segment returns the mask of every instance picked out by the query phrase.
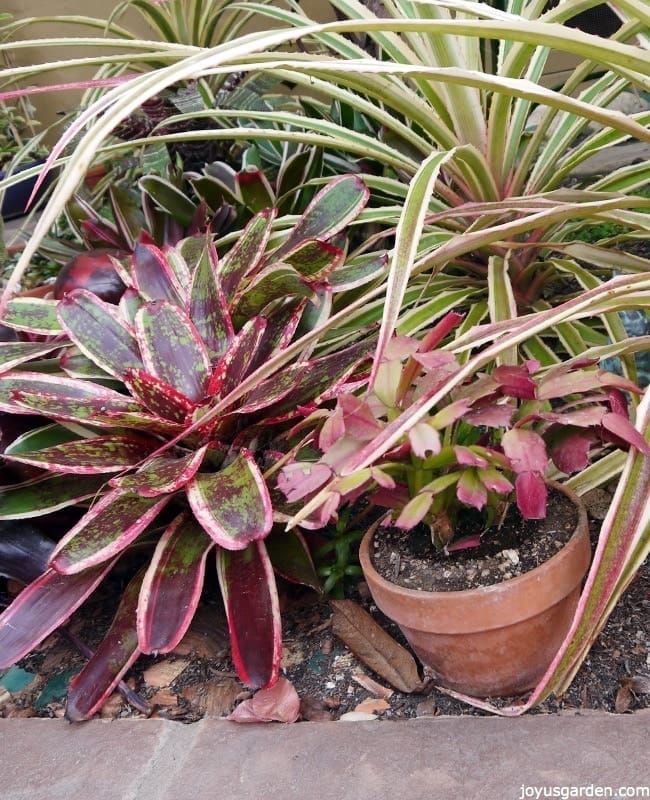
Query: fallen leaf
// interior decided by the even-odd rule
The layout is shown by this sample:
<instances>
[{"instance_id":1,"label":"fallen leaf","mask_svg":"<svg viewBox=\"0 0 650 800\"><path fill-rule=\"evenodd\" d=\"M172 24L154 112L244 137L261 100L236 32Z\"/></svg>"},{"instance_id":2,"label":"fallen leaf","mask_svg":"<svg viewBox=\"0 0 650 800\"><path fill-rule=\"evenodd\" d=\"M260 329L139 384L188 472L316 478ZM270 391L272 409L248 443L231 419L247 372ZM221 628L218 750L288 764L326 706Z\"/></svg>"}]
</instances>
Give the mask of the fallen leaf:
<instances>
[{"instance_id":1,"label":"fallen leaf","mask_svg":"<svg viewBox=\"0 0 650 800\"><path fill-rule=\"evenodd\" d=\"M632 692L636 694L646 694L650 693L650 675L638 674L629 679L629 686Z\"/></svg>"},{"instance_id":2,"label":"fallen leaf","mask_svg":"<svg viewBox=\"0 0 650 800\"><path fill-rule=\"evenodd\" d=\"M288 679L281 677L272 687L259 690L251 698L240 703L227 718L232 721L243 723L276 721L281 722L296 722L300 712L300 699L293 685Z\"/></svg>"},{"instance_id":3,"label":"fallen leaf","mask_svg":"<svg viewBox=\"0 0 650 800\"><path fill-rule=\"evenodd\" d=\"M347 722L368 721L375 721L379 718L375 714L363 712L352 711L344 713L340 716L339 721Z\"/></svg>"},{"instance_id":4,"label":"fallen leaf","mask_svg":"<svg viewBox=\"0 0 650 800\"><path fill-rule=\"evenodd\" d=\"M204 659L218 660L223 658L228 654L230 647L227 625L223 611L212 606L201 606L196 612L189 629L181 641L172 652L176 655L188 655L192 654Z\"/></svg>"},{"instance_id":5,"label":"fallen leaf","mask_svg":"<svg viewBox=\"0 0 650 800\"><path fill-rule=\"evenodd\" d=\"M310 696L301 698L300 711L300 715L303 720L308 721L331 721L333 718L331 710L327 706L324 701L316 697Z\"/></svg>"},{"instance_id":6,"label":"fallen leaf","mask_svg":"<svg viewBox=\"0 0 650 800\"><path fill-rule=\"evenodd\" d=\"M436 716L438 712L437 705L435 697L430 697L419 703L416 708L416 717L429 717Z\"/></svg>"},{"instance_id":7,"label":"fallen leaf","mask_svg":"<svg viewBox=\"0 0 650 800\"><path fill-rule=\"evenodd\" d=\"M619 688L616 695L615 704L615 712L621 714L625 713L630 710L634 700L634 696L628 684L626 683Z\"/></svg>"},{"instance_id":8,"label":"fallen leaf","mask_svg":"<svg viewBox=\"0 0 650 800\"><path fill-rule=\"evenodd\" d=\"M390 698L394 694L393 690L385 687L363 673L356 673L351 676L354 681L373 694L386 700Z\"/></svg>"},{"instance_id":9,"label":"fallen leaf","mask_svg":"<svg viewBox=\"0 0 650 800\"><path fill-rule=\"evenodd\" d=\"M154 664L143 672L143 678L147 686L157 688L168 687L185 669L190 664L189 660L183 659L171 660L173 659L165 659Z\"/></svg>"},{"instance_id":10,"label":"fallen leaf","mask_svg":"<svg viewBox=\"0 0 650 800\"><path fill-rule=\"evenodd\" d=\"M422 689L422 684L414 657L379 626L369 613L352 600L331 600L333 608L332 630L363 663L398 690L407 693L412 693Z\"/></svg>"},{"instance_id":11,"label":"fallen leaf","mask_svg":"<svg viewBox=\"0 0 650 800\"><path fill-rule=\"evenodd\" d=\"M153 695L149 700L150 704L161 706L176 705L178 700L178 696L168 688L162 688Z\"/></svg>"},{"instance_id":12,"label":"fallen leaf","mask_svg":"<svg viewBox=\"0 0 650 800\"><path fill-rule=\"evenodd\" d=\"M358 712L379 714L386 710L390 709L390 705L386 700L379 698L367 698L359 703L355 708L354 711Z\"/></svg>"}]
</instances>

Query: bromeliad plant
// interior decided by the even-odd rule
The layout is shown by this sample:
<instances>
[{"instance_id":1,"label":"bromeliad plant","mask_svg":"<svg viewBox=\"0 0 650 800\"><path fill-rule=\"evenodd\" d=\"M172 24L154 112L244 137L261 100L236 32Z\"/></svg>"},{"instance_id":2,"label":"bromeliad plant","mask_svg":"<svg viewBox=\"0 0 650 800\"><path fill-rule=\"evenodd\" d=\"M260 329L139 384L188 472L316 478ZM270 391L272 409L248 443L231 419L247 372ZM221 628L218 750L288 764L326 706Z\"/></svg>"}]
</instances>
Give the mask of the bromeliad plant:
<instances>
[{"instance_id":1,"label":"bromeliad plant","mask_svg":"<svg viewBox=\"0 0 650 800\"><path fill-rule=\"evenodd\" d=\"M423 522L429 527L434 544L447 551L479 545L480 537L457 540L461 512L470 508L483 512L485 534L502 519L513 496L524 519L540 519L546 516L547 492L546 476L551 465L566 476L586 469L592 451L602 456L606 445L634 446L647 455L650 448L629 420L624 392L641 393L630 380L594 367L594 361L577 359L543 371L538 362L528 361L520 365L497 364L490 372L481 371L447 392L442 391L462 368L452 351L437 347L461 319L452 311L420 339L396 336L388 342L370 387L363 394L341 393L333 410L318 409L301 427L313 428L302 453L280 470L279 485L290 503L303 502L293 521L320 528L338 517L339 508L352 505L361 497L372 505L390 509L386 521L407 530ZM441 397L413 424L404 423L435 395ZM306 454L315 450L321 456L315 460Z\"/></svg>"},{"instance_id":2,"label":"bromeliad plant","mask_svg":"<svg viewBox=\"0 0 650 800\"><path fill-rule=\"evenodd\" d=\"M108 636L71 686L66 713L73 721L93 715L139 653L168 652L178 643L191 622L201 594L207 556L214 553L231 636L233 660L244 683L257 688L277 681L281 648L281 631L274 571L265 543L274 528L274 508L267 481L282 444L282 433L299 409L336 391L367 356L371 345L363 341L325 357L310 356L320 309L328 309L329 278L345 261L344 243L338 234L366 203L368 191L356 177L340 177L320 192L302 217L278 239L273 233L274 209L257 213L232 247L219 257L210 237L193 237L162 250L145 239L136 246L128 269L114 262L127 288L117 306L77 288L56 301L19 299L10 302L5 323L33 340L1 344L0 411L10 415L39 415L43 423L11 442L3 454L8 465L28 465L37 475L5 487L0 502L1 519L35 517L69 506L79 507L79 518L57 544L42 575L29 584L0 618L0 662L4 667L21 658L69 617L133 545L150 550L150 560L130 581ZM277 569L293 579L318 583L299 536L291 536L273 549Z\"/></svg>"}]
</instances>

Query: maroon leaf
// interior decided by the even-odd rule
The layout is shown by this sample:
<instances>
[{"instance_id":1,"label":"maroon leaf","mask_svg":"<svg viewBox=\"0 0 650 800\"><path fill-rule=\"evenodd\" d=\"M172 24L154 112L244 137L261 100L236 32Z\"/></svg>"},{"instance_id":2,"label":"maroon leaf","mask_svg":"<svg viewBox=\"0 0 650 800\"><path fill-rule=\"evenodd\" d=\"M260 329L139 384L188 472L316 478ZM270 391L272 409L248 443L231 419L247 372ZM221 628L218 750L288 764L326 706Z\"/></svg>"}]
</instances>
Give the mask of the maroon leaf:
<instances>
[{"instance_id":1,"label":"maroon leaf","mask_svg":"<svg viewBox=\"0 0 650 800\"><path fill-rule=\"evenodd\" d=\"M144 573L143 569L133 577L122 594L121 601L108 633L84 668L71 680L66 705L66 718L72 722L87 720L96 713L112 693L123 675L140 654L136 629L136 611L139 593Z\"/></svg>"},{"instance_id":2,"label":"maroon leaf","mask_svg":"<svg viewBox=\"0 0 650 800\"><path fill-rule=\"evenodd\" d=\"M222 356L234 334L232 323L228 312L225 295L217 279L218 259L214 245L210 243L198 263L193 275L189 301L189 316L193 320L199 334L206 346L212 362Z\"/></svg>"},{"instance_id":3,"label":"maroon leaf","mask_svg":"<svg viewBox=\"0 0 650 800\"><path fill-rule=\"evenodd\" d=\"M197 473L189 482L187 488L188 500L196 518L208 534L221 546L230 550L240 550L246 548L250 542L263 538L270 532L272 525L272 504L265 481L251 453L243 448L236 459L223 469L214 473Z\"/></svg>"},{"instance_id":4,"label":"maroon leaf","mask_svg":"<svg viewBox=\"0 0 650 800\"><path fill-rule=\"evenodd\" d=\"M199 401L205 397L211 364L209 355L194 325L182 309L165 301L148 303L137 312L135 326L142 353L145 369L151 374L168 384L191 401Z\"/></svg>"},{"instance_id":5,"label":"maroon leaf","mask_svg":"<svg viewBox=\"0 0 650 800\"><path fill-rule=\"evenodd\" d=\"M243 701L235 709L226 719L241 723L278 722L291 723L297 721L300 715L300 699L293 684L282 675L272 687L259 690L253 697Z\"/></svg>"},{"instance_id":6,"label":"maroon leaf","mask_svg":"<svg viewBox=\"0 0 650 800\"><path fill-rule=\"evenodd\" d=\"M131 264L131 268L134 284L144 298L151 301L165 300L175 305L181 304L182 289L179 285L175 274L163 252L155 244L139 242L135 247Z\"/></svg>"},{"instance_id":7,"label":"maroon leaf","mask_svg":"<svg viewBox=\"0 0 650 800\"><path fill-rule=\"evenodd\" d=\"M70 337L83 353L107 372L117 377L122 377L127 368L139 368L143 366L137 342L115 306L103 301L87 290L76 289L59 301L57 311L60 322Z\"/></svg>"},{"instance_id":8,"label":"maroon leaf","mask_svg":"<svg viewBox=\"0 0 650 800\"><path fill-rule=\"evenodd\" d=\"M0 575L28 584L37 579L47 568L47 563L56 543L48 538L43 533L28 522L19 522L5 522L2 526L2 532L0 538Z\"/></svg>"},{"instance_id":9,"label":"maroon leaf","mask_svg":"<svg viewBox=\"0 0 650 800\"><path fill-rule=\"evenodd\" d=\"M59 541L50 561L50 565L58 572L65 574L73 574L97 565L118 554L142 533L168 501L168 495L160 499L144 498L134 493L116 489L104 495L64 537Z\"/></svg>"},{"instance_id":10,"label":"maroon leaf","mask_svg":"<svg viewBox=\"0 0 650 800\"><path fill-rule=\"evenodd\" d=\"M291 582L308 586L319 592L322 588L321 583L316 571L308 546L300 532L296 529L288 530L274 529L265 540L265 545L275 572Z\"/></svg>"},{"instance_id":11,"label":"maroon leaf","mask_svg":"<svg viewBox=\"0 0 650 800\"><path fill-rule=\"evenodd\" d=\"M526 399L534 399L536 391L536 382L531 378L529 373L525 366L517 366L499 365L494 370L492 374L493 379L500 385L504 393L511 397Z\"/></svg>"},{"instance_id":12,"label":"maroon leaf","mask_svg":"<svg viewBox=\"0 0 650 800\"><path fill-rule=\"evenodd\" d=\"M241 381L248 373L255 356L266 327L266 323L264 319L256 317L245 324L232 341L223 357L219 361L210 379L207 390L209 396L224 397L239 385Z\"/></svg>"},{"instance_id":13,"label":"maroon leaf","mask_svg":"<svg viewBox=\"0 0 650 800\"><path fill-rule=\"evenodd\" d=\"M183 637L191 622L199 602L204 579L206 555L215 544L194 519L179 515L164 533L159 541L145 576L140 594L137 621L139 646L143 653L165 653L173 650Z\"/></svg>"},{"instance_id":14,"label":"maroon leaf","mask_svg":"<svg viewBox=\"0 0 650 800\"><path fill-rule=\"evenodd\" d=\"M263 256L270 235L272 223L277 213L277 209L267 208L256 215L246 226L234 247L225 255L221 261L219 273L222 289L226 298L233 295L243 277L249 272L255 271Z\"/></svg>"},{"instance_id":15,"label":"maroon leaf","mask_svg":"<svg viewBox=\"0 0 650 800\"><path fill-rule=\"evenodd\" d=\"M257 688L273 685L278 679L281 656L281 624L277 589L270 561L263 542L255 542L242 551L217 550L217 571L226 610L230 634L233 661L239 676L246 685Z\"/></svg>"},{"instance_id":16,"label":"maroon leaf","mask_svg":"<svg viewBox=\"0 0 650 800\"><path fill-rule=\"evenodd\" d=\"M632 446L645 455L650 455L650 445L626 417L621 414L611 412L603 415L601 422L604 428L616 437Z\"/></svg>"},{"instance_id":17,"label":"maroon leaf","mask_svg":"<svg viewBox=\"0 0 650 800\"><path fill-rule=\"evenodd\" d=\"M523 517L527 519L543 519L546 515L547 491L546 483L540 474L532 472L523 472L518 474L515 482L515 486L517 505Z\"/></svg>"},{"instance_id":18,"label":"maroon leaf","mask_svg":"<svg viewBox=\"0 0 650 800\"><path fill-rule=\"evenodd\" d=\"M7 668L25 656L50 634L66 622L69 617L87 598L111 569L114 562L109 562L72 576L62 575L51 569L47 570L24 589L0 616L0 669Z\"/></svg>"},{"instance_id":19,"label":"maroon leaf","mask_svg":"<svg viewBox=\"0 0 650 800\"><path fill-rule=\"evenodd\" d=\"M53 472L87 475L118 471L126 467L135 465L152 452L156 445L153 441L141 438L122 436L102 436L81 440L68 442L35 451L6 456L7 460L38 466Z\"/></svg>"}]
</instances>

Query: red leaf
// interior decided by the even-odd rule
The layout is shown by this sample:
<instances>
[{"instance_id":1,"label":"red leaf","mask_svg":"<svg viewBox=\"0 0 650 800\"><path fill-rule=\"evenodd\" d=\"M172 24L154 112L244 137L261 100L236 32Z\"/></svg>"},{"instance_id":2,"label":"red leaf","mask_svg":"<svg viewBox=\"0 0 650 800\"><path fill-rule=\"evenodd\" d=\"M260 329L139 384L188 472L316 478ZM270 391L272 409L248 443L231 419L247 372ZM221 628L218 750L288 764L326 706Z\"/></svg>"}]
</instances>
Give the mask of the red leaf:
<instances>
[{"instance_id":1,"label":"red leaf","mask_svg":"<svg viewBox=\"0 0 650 800\"><path fill-rule=\"evenodd\" d=\"M183 424L198 406L175 388L159 378L143 370L137 369L127 369L124 380L126 384L131 391L151 413L167 421Z\"/></svg>"},{"instance_id":2,"label":"red leaf","mask_svg":"<svg viewBox=\"0 0 650 800\"><path fill-rule=\"evenodd\" d=\"M300 699L294 687L286 677L280 677L275 685L269 688L260 690L251 698L240 703L226 719L240 723L279 722L291 723L297 721L300 713Z\"/></svg>"},{"instance_id":3,"label":"red leaf","mask_svg":"<svg viewBox=\"0 0 650 800\"><path fill-rule=\"evenodd\" d=\"M263 542L254 542L246 550L230 551L219 548L217 552L217 571L225 606L230 634L233 661L239 676L245 684L254 688L260 688L273 685L278 679L282 645L282 633L277 589L271 564Z\"/></svg>"},{"instance_id":4,"label":"red leaf","mask_svg":"<svg viewBox=\"0 0 650 800\"><path fill-rule=\"evenodd\" d=\"M166 300L174 304L179 304L182 294L182 290L177 281L175 275L164 254L157 246L147 243L138 243L134 250L131 265L131 271L135 285L146 300Z\"/></svg>"},{"instance_id":5,"label":"red leaf","mask_svg":"<svg viewBox=\"0 0 650 800\"><path fill-rule=\"evenodd\" d=\"M547 487L545 482L541 475L531 472L522 472L517 477L515 483L517 505L523 517L527 519L543 519L546 515Z\"/></svg>"}]
</instances>

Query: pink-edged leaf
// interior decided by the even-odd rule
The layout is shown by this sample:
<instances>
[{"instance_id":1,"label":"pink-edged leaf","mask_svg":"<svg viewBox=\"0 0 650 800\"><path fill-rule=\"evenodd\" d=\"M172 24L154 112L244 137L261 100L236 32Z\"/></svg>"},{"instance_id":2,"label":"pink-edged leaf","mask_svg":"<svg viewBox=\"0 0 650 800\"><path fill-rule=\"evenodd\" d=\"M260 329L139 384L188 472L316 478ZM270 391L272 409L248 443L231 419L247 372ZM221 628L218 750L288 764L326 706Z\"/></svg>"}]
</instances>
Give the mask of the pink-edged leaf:
<instances>
[{"instance_id":1,"label":"pink-edged leaf","mask_svg":"<svg viewBox=\"0 0 650 800\"><path fill-rule=\"evenodd\" d=\"M177 306L181 301L182 289L179 285L175 274L163 252L154 244L141 242L136 245L131 262L131 271L134 284L144 298L151 301L165 300Z\"/></svg>"},{"instance_id":2,"label":"pink-edged leaf","mask_svg":"<svg viewBox=\"0 0 650 800\"><path fill-rule=\"evenodd\" d=\"M168 384L192 401L197 402L205 397L210 369L210 358L206 348L196 328L183 310L165 301L146 303L136 314L135 328L146 371Z\"/></svg>"},{"instance_id":3,"label":"pink-edged leaf","mask_svg":"<svg viewBox=\"0 0 650 800\"><path fill-rule=\"evenodd\" d=\"M650 455L650 445L626 417L618 413L608 412L602 418L601 423L605 430L612 434L619 439L625 442L647 456Z\"/></svg>"},{"instance_id":4,"label":"pink-edged leaf","mask_svg":"<svg viewBox=\"0 0 650 800\"><path fill-rule=\"evenodd\" d=\"M280 676L277 682L271 687L257 691L253 697L241 702L227 718L228 720L240 723L279 722L288 723L296 722L300 715L300 699L294 686L286 677Z\"/></svg>"},{"instance_id":5,"label":"pink-edged leaf","mask_svg":"<svg viewBox=\"0 0 650 800\"><path fill-rule=\"evenodd\" d=\"M0 494L0 520L33 518L51 513L97 496L104 484L104 478L94 477L86 477L82 480L65 475L55 475L19 484L2 487Z\"/></svg>"},{"instance_id":6,"label":"pink-edged leaf","mask_svg":"<svg viewBox=\"0 0 650 800\"><path fill-rule=\"evenodd\" d=\"M149 459L140 469L127 475L114 478L110 481L111 487L134 492L143 497L155 497L165 494L170 494L182 489L196 473L201 465L207 448L205 446L180 458L162 456Z\"/></svg>"},{"instance_id":7,"label":"pink-edged leaf","mask_svg":"<svg viewBox=\"0 0 650 800\"><path fill-rule=\"evenodd\" d=\"M484 507L487 501L487 491L485 486L480 479L476 470L472 468L463 470L457 483L456 491L456 495L459 501L464 504L480 510Z\"/></svg>"},{"instance_id":8,"label":"pink-edged leaf","mask_svg":"<svg viewBox=\"0 0 650 800\"><path fill-rule=\"evenodd\" d=\"M154 415L172 423L184 424L198 406L187 397L165 381L141 369L128 369L125 374L124 381L134 396Z\"/></svg>"},{"instance_id":9,"label":"pink-edged leaf","mask_svg":"<svg viewBox=\"0 0 650 800\"><path fill-rule=\"evenodd\" d=\"M346 227L360 212L368 202L369 190L359 177L351 175L342 175L330 181L323 189L318 192L294 227L286 241L272 255L274 260L284 259L301 247L308 240L320 239L327 240Z\"/></svg>"},{"instance_id":10,"label":"pink-edged leaf","mask_svg":"<svg viewBox=\"0 0 650 800\"><path fill-rule=\"evenodd\" d=\"M48 335L61 333L61 328L56 311L58 303L54 300L25 296L15 297L8 301L1 322L8 327L29 332L33 334Z\"/></svg>"},{"instance_id":11,"label":"pink-edged leaf","mask_svg":"<svg viewBox=\"0 0 650 800\"><path fill-rule=\"evenodd\" d=\"M25 362L44 356L61 348L61 342L0 342L0 372L6 372Z\"/></svg>"},{"instance_id":12,"label":"pink-edged leaf","mask_svg":"<svg viewBox=\"0 0 650 800\"><path fill-rule=\"evenodd\" d=\"M289 396L293 393L307 367L305 364L294 364L289 366L282 371L259 383L246 397L244 403L233 411L239 414L252 414L262 409L267 408Z\"/></svg>"},{"instance_id":13,"label":"pink-edged leaf","mask_svg":"<svg viewBox=\"0 0 650 800\"><path fill-rule=\"evenodd\" d=\"M232 312L236 324L264 313L270 303L291 298L299 298L310 299L314 297L314 292L300 274L291 265L280 263L272 263L259 272L246 286L246 290L238 296Z\"/></svg>"},{"instance_id":14,"label":"pink-edged leaf","mask_svg":"<svg viewBox=\"0 0 650 800\"><path fill-rule=\"evenodd\" d=\"M49 568L21 592L0 616L0 669L7 668L25 656L51 633L64 624L73 612L83 603L113 566L113 561L72 576L62 575Z\"/></svg>"},{"instance_id":15,"label":"pink-edged leaf","mask_svg":"<svg viewBox=\"0 0 650 800\"><path fill-rule=\"evenodd\" d=\"M234 246L222 259L220 264L219 275L223 291L226 297L232 297L244 276L250 272L254 272L262 260L271 231L272 222L277 214L277 209L267 208L260 212L248 223Z\"/></svg>"},{"instance_id":16,"label":"pink-edged leaf","mask_svg":"<svg viewBox=\"0 0 650 800\"><path fill-rule=\"evenodd\" d=\"M140 654L136 628L136 613L138 598L144 574L143 568L131 580L123 592L119 606L108 632L83 669L71 680L68 693L65 716L70 722L79 722L90 718L97 712L112 693L122 677Z\"/></svg>"},{"instance_id":17,"label":"pink-edged leaf","mask_svg":"<svg viewBox=\"0 0 650 800\"><path fill-rule=\"evenodd\" d=\"M320 593L322 587L309 548L302 534L297 529L285 530L276 526L265 540L265 545L275 572L290 582L308 586Z\"/></svg>"},{"instance_id":18,"label":"pink-edged leaf","mask_svg":"<svg viewBox=\"0 0 650 800\"><path fill-rule=\"evenodd\" d=\"M89 358L111 375L122 377L127 368L141 368L143 364L138 344L128 326L115 306L104 301L85 289L75 289L60 300L58 306L58 316L62 326L79 349Z\"/></svg>"},{"instance_id":19,"label":"pink-edged leaf","mask_svg":"<svg viewBox=\"0 0 650 800\"><path fill-rule=\"evenodd\" d=\"M422 521L430 510L433 499L433 493L421 491L405 504L395 523L396 527L408 530L414 527Z\"/></svg>"},{"instance_id":20,"label":"pink-edged leaf","mask_svg":"<svg viewBox=\"0 0 650 800\"><path fill-rule=\"evenodd\" d=\"M222 356L234 335L234 331L228 310L225 296L218 279L218 258L215 246L210 242L204 251L194 271L190 292L188 313L206 347L212 362Z\"/></svg>"},{"instance_id":21,"label":"pink-edged leaf","mask_svg":"<svg viewBox=\"0 0 650 800\"><path fill-rule=\"evenodd\" d=\"M546 515L546 510L547 496L548 492L546 483L542 477L537 473L526 471L517 475L515 483L516 499L517 505L523 517L527 519L543 519Z\"/></svg>"},{"instance_id":22,"label":"pink-edged leaf","mask_svg":"<svg viewBox=\"0 0 650 800\"><path fill-rule=\"evenodd\" d=\"M251 365L254 361L258 347L263 337L267 323L263 318L257 317L248 321L231 341L225 353L217 364L208 383L207 394L211 397L215 396L223 397L236 388L249 371Z\"/></svg>"},{"instance_id":23,"label":"pink-edged leaf","mask_svg":"<svg viewBox=\"0 0 650 800\"><path fill-rule=\"evenodd\" d=\"M160 499L144 498L134 493L116 489L103 496L68 532L58 543L49 564L58 572L65 574L74 574L99 564L121 553L152 522L168 501L168 495Z\"/></svg>"},{"instance_id":24,"label":"pink-edged leaf","mask_svg":"<svg viewBox=\"0 0 650 800\"><path fill-rule=\"evenodd\" d=\"M28 464L46 469L53 472L87 475L115 472L134 465L150 454L156 446L155 441L137 437L112 435L68 442L34 451L15 455L5 456L8 460Z\"/></svg>"},{"instance_id":25,"label":"pink-edged leaf","mask_svg":"<svg viewBox=\"0 0 650 800\"><path fill-rule=\"evenodd\" d=\"M137 413L142 410L138 403L122 394L94 383L58 376L48 375L35 372L15 372L0 377L0 411L7 411L11 413L40 413L44 416L73 421L95 421L99 413L114 412L126 412Z\"/></svg>"},{"instance_id":26,"label":"pink-edged leaf","mask_svg":"<svg viewBox=\"0 0 650 800\"><path fill-rule=\"evenodd\" d=\"M181 514L166 529L159 541L145 575L139 598L137 616L137 627L139 647L143 653L165 653L173 650L183 637L194 615L200 599L205 573L205 563L208 552L216 545L195 520Z\"/></svg>"},{"instance_id":27,"label":"pink-edged leaf","mask_svg":"<svg viewBox=\"0 0 650 800\"><path fill-rule=\"evenodd\" d=\"M506 431L502 438L502 447L513 468L517 473L526 472L535 472L543 474L548 464L548 459L545 442L539 435L533 431L520 428L516 428Z\"/></svg>"},{"instance_id":28,"label":"pink-edged leaf","mask_svg":"<svg viewBox=\"0 0 650 800\"><path fill-rule=\"evenodd\" d=\"M408 438L414 454L421 458L426 458L430 455L435 455L439 453L441 449L441 442L439 432L426 422L418 422L408 432Z\"/></svg>"},{"instance_id":29,"label":"pink-edged leaf","mask_svg":"<svg viewBox=\"0 0 650 800\"><path fill-rule=\"evenodd\" d=\"M508 396L524 399L534 399L536 395L536 383L530 376L528 369L522 365L519 366L499 365L494 370L491 377L500 385L504 394Z\"/></svg>"},{"instance_id":30,"label":"pink-edged leaf","mask_svg":"<svg viewBox=\"0 0 650 800\"><path fill-rule=\"evenodd\" d=\"M314 282L325 280L329 274L344 262L345 254L343 250L329 242L316 241L307 242L292 253L286 260L301 275L305 278L310 285L314 285Z\"/></svg>"},{"instance_id":31,"label":"pink-edged leaf","mask_svg":"<svg viewBox=\"0 0 650 800\"><path fill-rule=\"evenodd\" d=\"M556 467L564 473L569 475L584 469L589 463L589 453L595 439L594 433L569 426L555 425L548 429L547 436L549 454Z\"/></svg>"},{"instance_id":32,"label":"pink-edged leaf","mask_svg":"<svg viewBox=\"0 0 650 800\"><path fill-rule=\"evenodd\" d=\"M224 469L213 473L197 473L187 484L187 494L190 505L198 521L209 535L221 546L230 550L240 550L246 548L250 542L266 537L272 528L272 507L269 492L264 479L251 453L243 448L237 457Z\"/></svg>"},{"instance_id":33,"label":"pink-edged leaf","mask_svg":"<svg viewBox=\"0 0 650 800\"><path fill-rule=\"evenodd\" d=\"M234 551L218 548L217 553L217 572L226 611L230 635L233 662L240 678L246 685L256 688L271 686L278 680L282 646L281 621L276 583L269 557L263 542L259 541L251 544L244 550Z\"/></svg>"}]
</instances>

